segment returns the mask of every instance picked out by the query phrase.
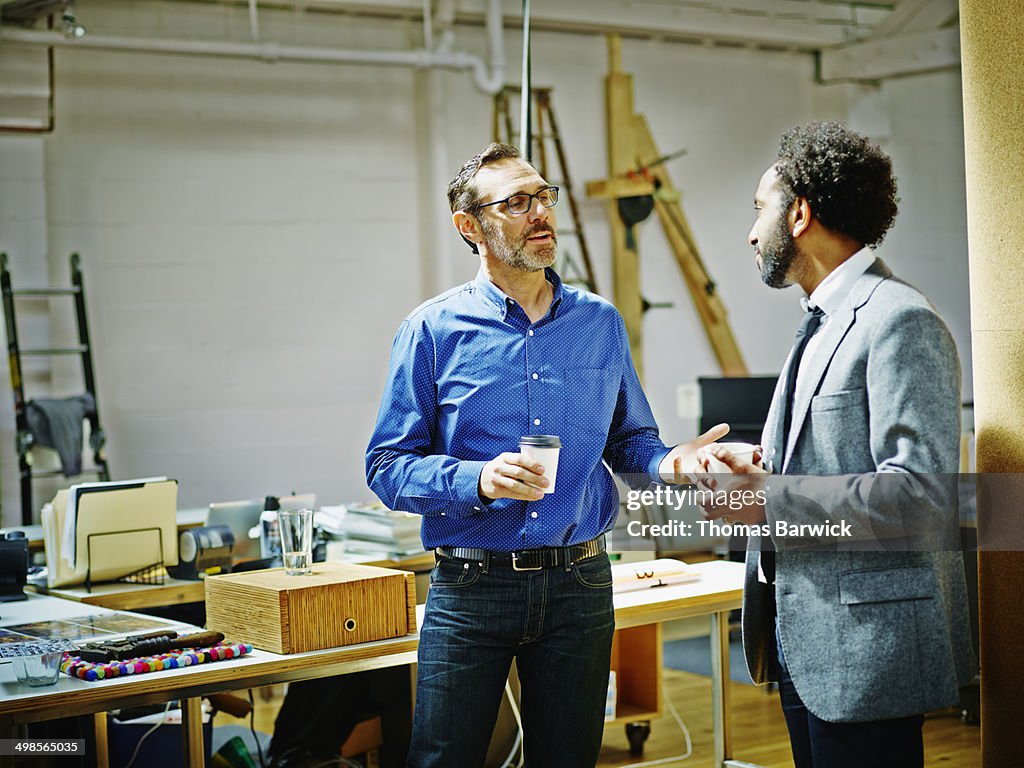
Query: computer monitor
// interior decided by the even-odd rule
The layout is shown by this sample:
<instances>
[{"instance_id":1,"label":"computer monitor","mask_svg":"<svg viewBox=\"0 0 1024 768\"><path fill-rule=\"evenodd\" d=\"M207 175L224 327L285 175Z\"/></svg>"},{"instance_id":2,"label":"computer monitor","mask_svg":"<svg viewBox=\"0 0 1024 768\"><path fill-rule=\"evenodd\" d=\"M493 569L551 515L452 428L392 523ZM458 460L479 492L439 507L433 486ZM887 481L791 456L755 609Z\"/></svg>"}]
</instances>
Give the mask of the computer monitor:
<instances>
[{"instance_id":1,"label":"computer monitor","mask_svg":"<svg viewBox=\"0 0 1024 768\"><path fill-rule=\"evenodd\" d=\"M249 530L258 525L265 502L261 499L210 503L206 524L208 526L222 525L228 527L234 536L235 542L232 554L234 560L254 558L260 557L260 540L249 538Z\"/></svg>"},{"instance_id":2,"label":"computer monitor","mask_svg":"<svg viewBox=\"0 0 1024 768\"><path fill-rule=\"evenodd\" d=\"M760 443L766 418L779 376L728 377L699 377L698 382L701 395L701 412L698 430L702 433L719 423L728 423L732 429L724 440Z\"/></svg>"},{"instance_id":3,"label":"computer monitor","mask_svg":"<svg viewBox=\"0 0 1024 768\"><path fill-rule=\"evenodd\" d=\"M701 413L698 430L702 433L719 423L728 423L731 431L725 440L760 444L767 415L779 376L752 376L731 378L721 377L699 377L698 382L701 394ZM729 555L731 560L742 561L746 543L745 537L734 535L728 541Z\"/></svg>"}]
</instances>

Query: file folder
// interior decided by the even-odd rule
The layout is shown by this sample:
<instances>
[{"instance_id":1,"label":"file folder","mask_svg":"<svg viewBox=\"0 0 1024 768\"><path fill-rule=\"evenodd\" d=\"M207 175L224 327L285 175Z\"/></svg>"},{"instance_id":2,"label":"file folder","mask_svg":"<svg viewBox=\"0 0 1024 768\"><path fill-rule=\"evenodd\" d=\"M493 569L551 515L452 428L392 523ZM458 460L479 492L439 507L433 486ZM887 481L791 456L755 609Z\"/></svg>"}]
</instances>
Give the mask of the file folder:
<instances>
[{"instance_id":1,"label":"file folder","mask_svg":"<svg viewBox=\"0 0 1024 768\"><path fill-rule=\"evenodd\" d=\"M43 508L41 516L49 588L77 585L86 582L87 575L92 582L115 580L157 564L176 565L178 561L177 510L177 480L149 479L84 484L58 492L52 502Z\"/></svg>"}]
</instances>

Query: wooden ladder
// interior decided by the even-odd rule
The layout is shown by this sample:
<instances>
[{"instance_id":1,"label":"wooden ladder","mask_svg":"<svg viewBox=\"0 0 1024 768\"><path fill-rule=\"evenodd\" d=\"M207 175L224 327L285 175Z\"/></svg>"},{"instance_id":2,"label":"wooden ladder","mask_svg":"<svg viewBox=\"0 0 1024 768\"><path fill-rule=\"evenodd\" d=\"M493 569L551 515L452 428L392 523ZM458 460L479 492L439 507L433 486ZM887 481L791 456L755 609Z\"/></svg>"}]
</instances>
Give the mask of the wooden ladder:
<instances>
[{"instance_id":1,"label":"wooden ladder","mask_svg":"<svg viewBox=\"0 0 1024 768\"><path fill-rule=\"evenodd\" d=\"M558 230L558 237L575 239L575 249L560 241L558 270L565 282L580 286L593 293L598 293L597 282L584 233L567 161L552 103L552 87L536 87L531 89L533 101L531 134L535 167L549 184L559 187L560 197L566 200L571 221ZM521 98L521 86L507 85L495 95L492 117L492 133L494 140L502 143L515 144L520 132L514 130L512 119L512 102ZM553 176L549 175L549 142L554 151L554 158L557 164Z\"/></svg>"},{"instance_id":2,"label":"wooden ladder","mask_svg":"<svg viewBox=\"0 0 1024 768\"><path fill-rule=\"evenodd\" d=\"M670 179L664 160L676 155L664 156L660 154L644 116L634 112L632 76L621 70L621 42L617 34L608 37L609 51L609 72L606 78L606 105L609 157L609 178L586 183L588 197L606 199L612 234L614 289L614 302L624 318L637 372L642 376L642 322L644 310L651 306L640 295L639 260L636 244L619 212L619 202L624 199L652 196L653 204L715 356L726 377L746 377L748 371L729 324L726 310L700 254L693 234L679 201L681 197Z\"/></svg>"}]
</instances>

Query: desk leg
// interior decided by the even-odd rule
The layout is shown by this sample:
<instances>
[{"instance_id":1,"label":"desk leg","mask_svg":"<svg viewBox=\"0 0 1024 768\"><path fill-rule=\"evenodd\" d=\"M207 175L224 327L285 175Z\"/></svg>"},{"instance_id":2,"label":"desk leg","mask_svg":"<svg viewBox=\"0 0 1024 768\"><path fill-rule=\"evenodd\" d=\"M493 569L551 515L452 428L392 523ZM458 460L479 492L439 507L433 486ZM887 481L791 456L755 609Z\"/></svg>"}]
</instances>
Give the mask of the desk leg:
<instances>
[{"instance_id":1,"label":"desk leg","mask_svg":"<svg viewBox=\"0 0 1024 768\"><path fill-rule=\"evenodd\" d=\"M96 768L109 768L108 737L108 720L106 712L98 712L93 715L94 721L95 750L96 748L95 762Z\"/></svg>"},{"instance_id":2,"label":"desk leg","mask_svg":"<svg viewBox=\"0 0 1024 768\"><path fill-rule=\"evenodd\" d=\"M722 768L732 755L730 708L729 638L728 634L729 612L711 613L710 620L713 736L714 768Z\"/></svg>"},{"instance_id":3,"label":"desk leg","mask_svg":"<svg viewBox=\"0 0 1024 768\"><path fill-rule=\"evenodd\" d=\"M204 768L205 761L204 756L201 698L190 698L182 701L182 748L185 768Z\"/></svg>"},{"instance_id":4,"label":"desk leg","mask_svg":"<svg viewBox=\"0 0 1024 768\"><path fill-rule=\"evenodd\" d=\"M10 739L15 738L15 726L9 717L5 716L0 716L0 739ZM14 765L14 756L0 756L0 768L9 768Z\"/></svg>"}]
</instances>

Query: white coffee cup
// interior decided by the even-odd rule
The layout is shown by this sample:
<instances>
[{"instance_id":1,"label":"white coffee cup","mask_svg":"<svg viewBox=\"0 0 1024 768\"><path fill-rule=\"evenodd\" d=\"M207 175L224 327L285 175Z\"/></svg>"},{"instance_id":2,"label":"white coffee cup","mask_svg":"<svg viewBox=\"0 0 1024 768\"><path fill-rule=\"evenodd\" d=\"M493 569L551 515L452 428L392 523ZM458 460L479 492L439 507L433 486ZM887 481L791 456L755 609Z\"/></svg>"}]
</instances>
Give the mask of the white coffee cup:
<instances>
[{"instance_id":1,"label":"white coffee cup","mask_svg":"<svg viewBox=\"0 0 1024 768\"><path fill-rule=\"evenodd\" d=\"M752 463L755 447L753 444L741 442L724 442L713 444L705 447L704 451L708 459L708 472L713 473L731 473L732 471L728 465L718 459L711 453L711 449L715 446L720 446L726 449L744 463Z\"/></svg>"},{"instance_id":2,"label":"white coffee cup","mask_svg":"<svg viewBox=\"0 0 1024 768\"><path fill-rule=\"evenodd\" d=\"M549 486L543 490L545 494L554 493L559 453L561 446L560 437L551 435L527 435L520 438L520 451L522 455L530 457L540 463L544 468L544 475L549 481Z\"/></svg>"}]
</instances>

